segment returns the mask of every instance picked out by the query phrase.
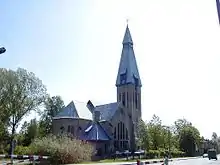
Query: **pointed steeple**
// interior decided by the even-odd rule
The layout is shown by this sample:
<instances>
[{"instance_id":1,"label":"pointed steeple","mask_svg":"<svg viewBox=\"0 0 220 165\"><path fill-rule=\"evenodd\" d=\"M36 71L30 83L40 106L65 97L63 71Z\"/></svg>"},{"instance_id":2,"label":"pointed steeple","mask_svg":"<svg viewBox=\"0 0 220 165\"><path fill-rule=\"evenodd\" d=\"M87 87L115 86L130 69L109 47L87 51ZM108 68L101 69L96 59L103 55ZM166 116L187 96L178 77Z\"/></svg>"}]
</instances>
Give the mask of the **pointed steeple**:
<instances>
[{"instance_id":1,"label":"pointed steeple","mask_svg":"<svg viewBox=\"0 0 220 165\"><path fill-rule=\"evenodd\" d=\"M131 84L135 85L136 87L140 87L142 86L137 65L135 56L133 48L133 43L132 39L128 25L127 25L123 41L123 47L118 72L116 83L116 85L117 87L122 85Z\"/></svg>"},{"instance_id":2,"label":"pointed steeple","mask_svg":"<svg viewBox=\"0 0 220 165\"><path fill-rule=\"evenodd\" d=\"M123 44L133 44L132 38L130 32L129 27L128 29L128 25L127 24L126 30L123 41Z\"/></svg>"}]
</instances>

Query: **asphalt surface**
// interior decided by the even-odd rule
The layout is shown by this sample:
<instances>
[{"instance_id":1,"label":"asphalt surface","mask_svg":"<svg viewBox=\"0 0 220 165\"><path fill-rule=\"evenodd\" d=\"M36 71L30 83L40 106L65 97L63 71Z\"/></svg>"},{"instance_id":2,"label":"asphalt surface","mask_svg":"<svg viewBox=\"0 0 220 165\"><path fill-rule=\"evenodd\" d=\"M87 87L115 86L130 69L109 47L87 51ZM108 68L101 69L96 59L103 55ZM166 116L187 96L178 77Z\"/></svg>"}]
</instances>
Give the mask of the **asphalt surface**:
<instances>
[{"instance_id":1,"label":"asphalt surface","mask_svg":"<svg viewBox=\"0 0 220 165\"><path fill-rule=\"evenodd\" d=\"M217 161L215 160L210 160L207 158L201 158L203 157L195 158L188 158L190 159L186 158L185 160L179 160L175 159L171 162L169 162L169 165L220 165L220 155L218 155L218 159ZM117 162L119 163L114 162L116 163L101 163L98 165L127 165L125 164L130 165L136 165L136 163L126 162L128 163ZM151 163L153 164L148 164L151 165L160 165L163 163ZM89 164L92 165L94 164Z\"/></svg>"},{"instance_id":2,"label":"asphalt surface","mask_svg":"<svg viewBox=\"0 0 220 165\"><path fill-rule=\"evenodd\" d=\"M218 159L217 161L215 160L210 160L207 158L199 158L195 159L181 160L177 161L169 162L169 165L220 165L220 155L218 155ZM153 165L160 165L163 163L156 163Z\"/></svg>"},{"instance_id":3,"label":"asphalt surface","mask_svg":"<svg viewBox=\"0 0 220 165\"><path fill-rule=\"evenodd\" d=\"M184 160L175 160L175 159L171 162L169 162L169 165L220 165L220 155L218 155L218 159L217 161L215 160L210 160L207 158L201 158L203 157L197 158L191 158L187 159L187 158ZM128 163L121 163L123 162L118 163L114 162L116 163L99 163L99 165L126 165L124 164L131 165L136 165L136 163L126 162ZM163 163L151 163L153 164L148 164L151 165L160 165ZM21 164L25 164L23 163L18 163ZM81 165L83 165L82 163ZM87 163L86 165L88 165ZM92 165L91 163L90 165Z\"/></svg>"}]
</instances>

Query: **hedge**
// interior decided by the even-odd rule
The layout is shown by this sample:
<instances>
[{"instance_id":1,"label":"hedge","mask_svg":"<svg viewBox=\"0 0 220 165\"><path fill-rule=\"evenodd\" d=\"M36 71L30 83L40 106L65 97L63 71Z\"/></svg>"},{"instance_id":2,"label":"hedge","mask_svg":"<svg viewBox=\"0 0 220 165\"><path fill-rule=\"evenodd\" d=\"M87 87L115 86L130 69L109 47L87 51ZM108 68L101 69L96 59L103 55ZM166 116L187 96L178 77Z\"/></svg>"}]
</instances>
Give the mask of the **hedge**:
<instances>
[{"instance_id":1,"label":"hedge","mask_svg":"<svg viewBox=\"0 0 220 165\"><path fill-rule=\"evenodd\" d=\"M24 146L16 146L14 152L15 155L26 155L30 154L31 150L30 152L30 147Z\"/></svg>"},{"instance_id":2,"label":"hedge","mask_svg":"<svg viewBox=\"0 0 220 165\"><path fill-rule=\"evenodd\" d=\"M163 149L158 149L160 150L152 150L146 151L146 156L145 154L146 158L152 159L155 158L161 158L168 154L169 153L168 151ZM171 157L184 157L185 155L185 153L181 151L177 150L171 150L170 153Z\"/></svg>"}]
</instances>

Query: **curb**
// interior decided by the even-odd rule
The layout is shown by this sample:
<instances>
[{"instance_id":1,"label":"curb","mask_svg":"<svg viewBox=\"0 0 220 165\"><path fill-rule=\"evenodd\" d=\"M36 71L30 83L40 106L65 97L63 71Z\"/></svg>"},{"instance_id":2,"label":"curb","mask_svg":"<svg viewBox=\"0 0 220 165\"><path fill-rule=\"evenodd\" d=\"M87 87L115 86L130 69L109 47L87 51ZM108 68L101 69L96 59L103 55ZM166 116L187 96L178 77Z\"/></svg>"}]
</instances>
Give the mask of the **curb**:
<instances>
[{"instance_id":1,"label":"curb","mask_svg":"<svg viewBox=\"0 0 220 165\"><path fill-rule=\"evenodd\" d=\"M90 165L99 165L97 164L102 165L137 165L137 161L136 163L134 159L134 162L119 162L103 163L98 163L94 164L96 163L91 163ZM161 163L165 162L161 159L157 160L140 160L140 164L150 164ZM177 161L186 160L193 159L197 159L202 157L190 157L188 158L177 158L171 159L169 160L170 162ZM68 165L88 165L90 164L65 164Z\"/></svg>"},{"instance_id":2,"label":"curb","mask_svg":"<svg viewBox=\"0 0 220 165\"><path fill-rule=\"evenodd\" d=\"M161 160L154 160L152 161L141 161L141 163L148 164L162 163L165 161ZM193 157L191 158L181 158L177 159L179 158L175 159L170 159L169 162L177 161L186 160L193 159L197 159L201 157ZM132 165L135 165L137 163L132 163Z\"/></svg>"}]
</instances>

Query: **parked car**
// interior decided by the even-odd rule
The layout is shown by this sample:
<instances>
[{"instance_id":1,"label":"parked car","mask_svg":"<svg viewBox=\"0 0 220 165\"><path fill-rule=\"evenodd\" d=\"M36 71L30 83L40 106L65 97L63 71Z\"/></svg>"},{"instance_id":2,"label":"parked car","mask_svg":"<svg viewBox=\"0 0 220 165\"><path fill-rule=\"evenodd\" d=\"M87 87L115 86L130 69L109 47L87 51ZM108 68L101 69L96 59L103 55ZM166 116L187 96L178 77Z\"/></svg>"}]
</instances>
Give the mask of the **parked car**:
<instances>
[{"instance_id":1,"label":"parked car","mask_svg":"<svg viewBox=\"0 0 220 165\"><path fill-rule=\"evenodd\" d=\"M208 156L207 152L206 154L205 152L203 155L203 158L207 158Z\"/></svg>"},{"instance_id":2,"label":"parked car","mask_svg":"<svg viewBox=\"0 0 220 165\"><path fill-rule=\"evenodd\" d=\"M208 152L208 156L209 160L212 159L216 159L217 161L217 153L215 149L209 149Z\"/></svg>"}]
</instances>

